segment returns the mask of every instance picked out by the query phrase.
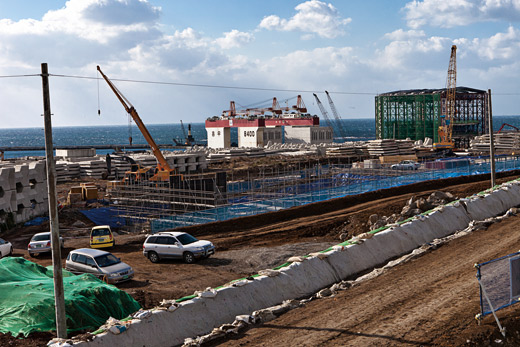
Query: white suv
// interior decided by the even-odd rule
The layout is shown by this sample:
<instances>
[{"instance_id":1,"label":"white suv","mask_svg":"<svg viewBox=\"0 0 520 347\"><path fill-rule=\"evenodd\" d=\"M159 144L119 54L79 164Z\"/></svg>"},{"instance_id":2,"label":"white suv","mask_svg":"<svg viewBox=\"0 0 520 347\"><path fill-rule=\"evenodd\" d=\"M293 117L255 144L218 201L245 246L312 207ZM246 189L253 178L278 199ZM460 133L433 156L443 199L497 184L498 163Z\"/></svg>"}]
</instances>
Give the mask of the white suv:
<instances>
[{"instance_id":1,"label":"white suv","mask_svg":"<svg viewBox=\"0 0 520 347\"><path fill-rule=\"evenodd\" d=\"M210 241L200 240L197 239L191 235L183 232L160 232L149 236L148 236L143 245L143 255L148 258L151 262L156 263L165 258L182 259L187 263L192 263L198 258L206 258L215 253L215 247Z\"/></svg>"}]
</instances>

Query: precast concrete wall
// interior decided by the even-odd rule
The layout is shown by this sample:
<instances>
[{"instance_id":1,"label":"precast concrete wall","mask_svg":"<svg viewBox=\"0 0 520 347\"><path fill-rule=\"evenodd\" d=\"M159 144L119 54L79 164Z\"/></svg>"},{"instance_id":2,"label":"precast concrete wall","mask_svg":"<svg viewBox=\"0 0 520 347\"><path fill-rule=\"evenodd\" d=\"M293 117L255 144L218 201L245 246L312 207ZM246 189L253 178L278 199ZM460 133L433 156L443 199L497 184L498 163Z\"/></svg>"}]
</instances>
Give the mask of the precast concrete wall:
<instances>
[{"instance_id":1,"label":"precast concrete wall","mask_svg":"<svg viewBox=\"0 0 520 347\"><path fill-rule=\"evenodd\" d=\"M367 233L335 246L319 255L308 257L301 262L294 262L277 270L272 270L251 280L242 280L240 286L227 285L215 290L206 298L202 292L198 297L180 303L179 307L171 312L163 309L154 309L149 317L141 320L133 318L128 324L128 329L119 335L107 332L97 335L92 341L75 343L75 346L169 346L182 344L185 338L207 334L213 329L223 324L233 322L236 316L250 314L254 311L279 304L286 300L307 297L320 290L348 277L373 268L399 256L406 254L424 244L466 228L472 220L483 220L503 213L512 207L520 205L520 181L512 181L489 191L443 206L399 224L390 225L372 233Z\"/></svg>"},{"instance_id":2,"label":"precast concrete wall","mask_svg":"<svg viewBox=\"0 0 520 347\"><path fill-rule=\"evenodd\" d=\"M46 173L46 165L44 161L37 161L20 164L6 164L0 167L0 223L5 223L9 213L12 213L15 223L22 223L36 217L44 214L48 212L47 182Z\"/></svg>"}]
</instances>

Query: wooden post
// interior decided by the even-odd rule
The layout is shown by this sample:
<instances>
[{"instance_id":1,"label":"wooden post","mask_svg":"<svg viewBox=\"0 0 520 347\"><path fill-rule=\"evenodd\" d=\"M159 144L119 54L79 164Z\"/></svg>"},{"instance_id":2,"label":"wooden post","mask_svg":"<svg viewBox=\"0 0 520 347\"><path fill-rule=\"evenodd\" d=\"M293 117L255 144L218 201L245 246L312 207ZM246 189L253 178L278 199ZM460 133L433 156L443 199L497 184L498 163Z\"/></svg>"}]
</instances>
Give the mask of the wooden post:
<instances>
[{"instance_id":1,"label":"wooden post","mask_svg":"<svg viewBox=\"0 0 520 347\"><path fill-rule=\"evenodd\" d=\"M48 75L48 68L46 63L41 63L44 113L44 125L45 139L46 159L47 179L49 208L51 239L54 286L56 321L57 338L67 338L67 333L64 294L62 271L58 216L55 169L55 163L53 151L52 129L51 118L50 99Z\"/></svg>"},{"instance_id":2,"label":"wooden post","mask_svg":"<svg viewBox=\"0 0 520 347\"><path fill-rule=\"evenodd\" d=\"M494 137L493 131L492 116L492 108L491 95L491 91L492 90L488 89L488 116L490 139L490 153L491 175L491 188L495 186L496 184L495 174L496 170L495 165L495 160Z\"/></svg>"}]
</instances>

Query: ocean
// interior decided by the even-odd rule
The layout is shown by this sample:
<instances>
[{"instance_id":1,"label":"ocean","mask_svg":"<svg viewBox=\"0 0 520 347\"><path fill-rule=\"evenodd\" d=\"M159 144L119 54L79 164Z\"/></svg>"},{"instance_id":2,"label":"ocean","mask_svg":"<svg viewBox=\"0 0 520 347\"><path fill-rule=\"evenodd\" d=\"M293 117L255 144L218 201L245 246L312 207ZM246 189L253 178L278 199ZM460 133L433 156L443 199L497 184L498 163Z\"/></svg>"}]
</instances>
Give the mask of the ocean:
<instances>
[{"instance_id":1,"label":"ocean","mask_svg":"<svg viewBox=\"0 0 520 347\"><path fill-rule=\"evenodd\" d=\"M56 146L120 145L128 144L128 138L130 134L128 125L115 125L111 126L89 126L53 127L53 141ZM24 128L0 129L0 147L20 147L41 146L45 145L43 122L42 126L37 128ZM375 119L343 119L342 124L347 134L347 141L365 141L375 139ZM182 141L184 137L180 123L176 124L153 124L146 126L157 144L174 144L173 138ZM198 143L205 145L208 141L204 123L191 123L192 134ZM520 116L495 116L493 120L495 132L499 129L502 124L506 123L520 128ZM8 151L3 155L7 158L12 158L28 156L45 156L45 151ZM134 124L131 128L131 135L133 139L133 144L146 144L145 139ZM238 142L237 128L231 130L231 142ZM112 153L112 150L97 150L98 154ZM187 133L189 124L185 124L185 130ZM343 139L335 139L336 142L343 142ZM322 121L322 125L326 125L326 122Z\"/></svg>"}]
</instances>

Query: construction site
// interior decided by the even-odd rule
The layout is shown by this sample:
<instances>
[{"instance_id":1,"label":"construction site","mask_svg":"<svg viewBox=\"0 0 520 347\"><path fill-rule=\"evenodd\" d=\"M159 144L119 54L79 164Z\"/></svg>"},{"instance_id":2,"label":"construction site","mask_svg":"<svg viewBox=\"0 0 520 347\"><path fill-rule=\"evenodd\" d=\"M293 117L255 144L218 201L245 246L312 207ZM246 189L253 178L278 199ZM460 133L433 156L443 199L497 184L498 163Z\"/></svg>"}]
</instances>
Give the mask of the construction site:
<instances>
[{"instance_id":1,"label":"construction site","mask_svg":"<svg viewBox=\"0 0 520 347\"><path fill-rule=\"evenodd\" d=\"M89 229L95 225L113 225L115 239L111 253L134 268L135 278L116 286L131 297L138 310L127 317L106 317L106 324L74 326L68 339L53 342L82 346L152 345L197 346L260 344L265 345L384 345L481 346L502 336L490 314L482 308L482 295L471 266L520 248L518 220L520 201L520 131L490 132L491 92L456 86L456 47L452 46L446 88L405 90L380 94L375 97L376 140L349 142L330 93L325 92L333 117L314 93L322 117L309 114L301 95L297 95L295 105L280 106L275 96L267 107L253 107L237 110L234 102L218 116L208 118L205 123L208 140L206 149L192 144L191 126L185 140L174 141L188 148L173 153L162 152L135 109L98 66L100 74L144 136L151 151L144 153L123 152L99 156L95 150L61 150L56 152L57 199L63 202L59 213L60 233L65 239L62 263L73 249L89 247ZM44 162L34 159L35 165L12 161L0 169L0 197L8 197L0 206L0 224L12 246L11 255L27 258L27 245L33 234L49 230L49 221L23 225L46 213ZM191 265L168 259L157 263L143 256L143 243L149 234L175 230L213 241L217 252ZM26 346L46 344L55 335L48 331L24 327L22 331L0 333L1 345ZM508 346L519 343L518 309L502 299L506 292L494 293L494 303L502 307L500 319L512 332ZM50 266L52 257L43 255L33 259L39 266ZM238 148L231 148L231 131L237 127Z\"/></svg>"},{"instance_id":2,"label":"construction site","mask_svg":"<svg viewBox=\"0 0 520 347\"><path fill-rule=\"evenodd\" d=\"M376 117L376 139L404 139L409 138L416 141L431 138L435 142L439 142L438 130L441 120L440 116L446 114L447 96L447 89L421 89L417 90L406 90L384 93L377 96L375 101ZM489 96L486 91L463 87L457 87L455 93L455 112L452 120L453 124L453 139L455 148L469 148L471 139L475 137L488 133L488 104Z\"/></svg>"}]
</instances>

